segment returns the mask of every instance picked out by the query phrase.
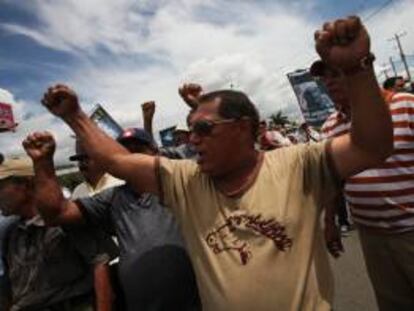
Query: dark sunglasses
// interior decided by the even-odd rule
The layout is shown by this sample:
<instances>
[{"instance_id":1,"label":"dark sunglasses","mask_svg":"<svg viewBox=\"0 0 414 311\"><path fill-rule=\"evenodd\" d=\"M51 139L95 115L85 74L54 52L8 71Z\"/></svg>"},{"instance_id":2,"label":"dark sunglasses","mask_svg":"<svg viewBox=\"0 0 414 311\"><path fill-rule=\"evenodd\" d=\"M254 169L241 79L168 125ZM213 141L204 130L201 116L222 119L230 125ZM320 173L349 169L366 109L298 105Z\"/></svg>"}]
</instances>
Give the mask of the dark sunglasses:
<instances>
[{"instance_id":1,"label":"dark sunglasses","mask_svg":"<svg viewBox=\"0 0 414 311\"><path fill-rule=\"evenodd\" d=\"M241 119L236 119L232 118L234 119L211 120L200 120L193 123L190 127L190 133L193 133L199 136L206 136L210 135L216 125L224 124L233 123L238 121Z\"/></svg>"}]
</instances>

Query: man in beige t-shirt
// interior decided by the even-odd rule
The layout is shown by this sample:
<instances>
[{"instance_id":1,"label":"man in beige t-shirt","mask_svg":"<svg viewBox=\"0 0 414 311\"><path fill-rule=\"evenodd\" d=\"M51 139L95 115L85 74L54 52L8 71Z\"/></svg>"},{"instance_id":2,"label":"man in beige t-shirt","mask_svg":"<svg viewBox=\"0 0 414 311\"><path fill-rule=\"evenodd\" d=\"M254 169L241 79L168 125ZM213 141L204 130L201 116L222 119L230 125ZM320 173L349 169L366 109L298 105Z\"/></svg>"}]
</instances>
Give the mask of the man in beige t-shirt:
<instances>
[{"instance_id":1,"label":"man in beige t-shirt","mask_svg":"<svg viewBox=\"0 0 414 311\"><path fill-rule=\"evenodd\" d=\"M352 17L326 24L315 34L316 48L323 61L342 70L347 78L352 105L353 117L352 129L349 134L335 138L325 144L292 147L263 154L254 148L260 116L246 94L232 90L216 91L196 97L197 107L190 117L190 141L198 152L197 163L170 160L142 154L131 154L99 129L82 110L76 94L65 85L56 85L47 91L42 102L50 112L64 120L84 143L87 153L114 176L125 180L137 191L157 194L173 209L182 230L196 274L204 311L232 310L329 310L332 304L331 279L319 227L319 205L322 195L332 193L337 179L342 179L381 162L392 152L392 126L389 111L383 100L374 74L368 34L358 18ZM38 190L43 192L50 186L48 168L50 159L39 159L36 166L36 175L42 185ZM46 217L53 217L55 210L41 206L41 212ZM25 143L36 145L41 139L32 134ZM194 98L194 93L187 96Z\"/></svg>"},{"instance_id":2,"label":"man in beige t-shirt","mask_svg":"<svg viewBox=\"0 0 414 311\"><path fill-rule=\"evenodd\" d=\"M173 208L175 214L180 221L186 240L189 251L197 260L192 261L198 274L200 290L203 294L203 307L208 310L329 310L333 295L333 283L325 248L319 225L320 210L317 208L322 196L333 192L337 183L329 168L325 150L325 144L315 144L280 149L260 155L261 167L253 184L247 189L230 197L215 187L214 180L202 172L197 164L190 161L173 161L161 157L159 173L161 178L164 202Z\"/></svg>"}]
</instances>

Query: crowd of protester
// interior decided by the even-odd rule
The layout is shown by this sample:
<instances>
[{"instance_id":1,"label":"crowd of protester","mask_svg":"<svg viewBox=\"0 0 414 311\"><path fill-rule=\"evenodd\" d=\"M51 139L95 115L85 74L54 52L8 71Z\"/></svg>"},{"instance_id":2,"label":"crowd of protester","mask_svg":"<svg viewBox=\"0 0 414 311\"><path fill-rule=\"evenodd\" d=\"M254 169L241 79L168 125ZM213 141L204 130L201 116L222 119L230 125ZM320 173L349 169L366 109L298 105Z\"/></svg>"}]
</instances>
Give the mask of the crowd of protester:
<instances>
[{"instance_id":1,"label":"crowd of protester","mask_svg":"<svg viewBox=\"0 0 414 311\"><path fill-rule=\"evenodd\" d=\"M178 125L174 132L174 147L158 147L152 130L157 105L152 101L142 104L143 128L126 128L115 141L99 129L82 110L76 92L65 85L56 85L48 89L42 100L44 107L67 124L76 135L76 150L69 160L77 162L84 180L69 197L64 195L56 174L53 157L57 146L52 133L39 131L31 134L22 142L27 158L1 160L0 167L0 209L10 224L1 232L3 272L0 285L1 311L100 310L333 310L333 278L327 254L337 257L343 252L340 231L349 231L351 218L359 232L366 265L380 310L414 310L414 184L412 175L414 97L403 90L404 80L400 77L389 78L380 89L375 76L368 34L357 16L326 23L315 35L316 49L321 59L310 66L310 74L324 83L336 109L319 131L304 123L296 127L277 126L260 119L258 111L245 93L233 90L221 90L205 93L200 85L189 83L179 88L179 94L189 108L186 123Z\"/></svg>"}]
</instances>

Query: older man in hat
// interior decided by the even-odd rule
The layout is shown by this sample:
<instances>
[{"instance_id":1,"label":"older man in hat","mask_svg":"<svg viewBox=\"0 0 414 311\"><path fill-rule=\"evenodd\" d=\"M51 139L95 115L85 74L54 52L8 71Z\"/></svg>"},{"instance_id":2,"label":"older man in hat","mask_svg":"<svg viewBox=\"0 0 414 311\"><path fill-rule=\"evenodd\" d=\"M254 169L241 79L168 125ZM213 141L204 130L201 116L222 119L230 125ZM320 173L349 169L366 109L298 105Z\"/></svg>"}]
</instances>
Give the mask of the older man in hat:
<instances>
[{"instance_id":1,"label":"older man in hat","mask_svg":"<svg viewBox=\"0 0 414 311\"><path fill-rule=\"evenodd\" d=\"M93 261L99 248L94 242L97 241L82 237L77 239L61 227L47 227L38 212L38 203L35 197L33 169L30 159L24 158L5 160L0 166L0 210L4 216L16 215L20 219L10 227L5 236L3 258L6 268L5 272L8 282L8 302L2 309L14 311L23 310L92 310L93 300Z\"/></svg>"}]
</instances>

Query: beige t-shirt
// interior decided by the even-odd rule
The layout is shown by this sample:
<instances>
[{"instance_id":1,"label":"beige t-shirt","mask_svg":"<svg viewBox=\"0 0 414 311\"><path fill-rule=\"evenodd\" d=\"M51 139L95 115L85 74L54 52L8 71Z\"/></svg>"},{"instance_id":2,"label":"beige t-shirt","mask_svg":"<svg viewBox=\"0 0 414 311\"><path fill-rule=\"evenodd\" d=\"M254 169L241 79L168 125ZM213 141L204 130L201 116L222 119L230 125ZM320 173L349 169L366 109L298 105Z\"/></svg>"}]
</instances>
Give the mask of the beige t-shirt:
<instances>
[{"instance_id":1,"label":"beige t-shirt","mask_svg":"<svg viewBox=\"0 0 414 311\"><path fill-rule=\"evenodd\" d=\"M216 189L211 178L201 172L194 162L185 160L177 161L161 158L159 170L163 199L167 206L172 207L183 232L196 274L204 310L218 311L269 310L330 310L333 297L333 280L319 219L321 212L319 208L322 197L334 193L338 182L329 167L324 143L283 148L265 153L261 169L254 184L239 198L229 198Z\"/></svg>"}]
</instances>

